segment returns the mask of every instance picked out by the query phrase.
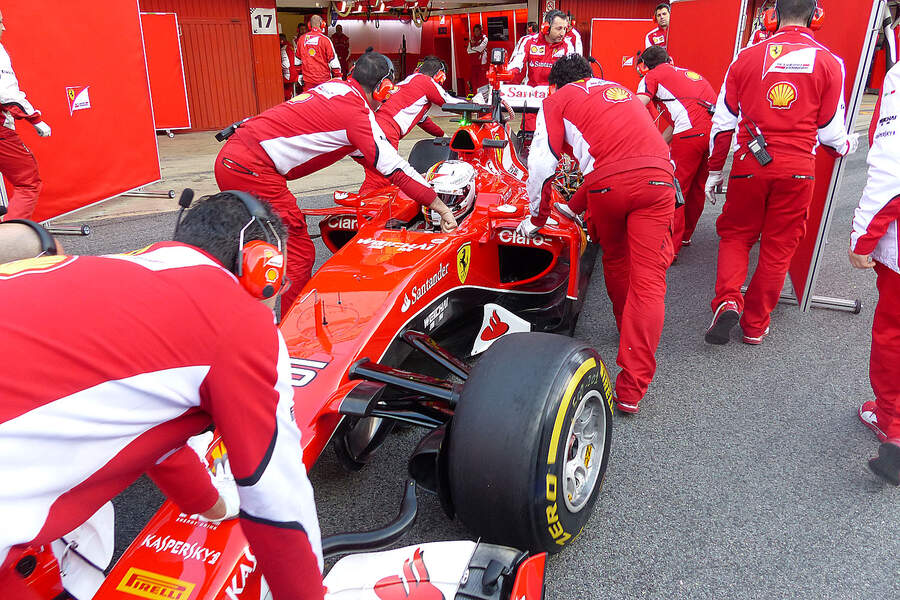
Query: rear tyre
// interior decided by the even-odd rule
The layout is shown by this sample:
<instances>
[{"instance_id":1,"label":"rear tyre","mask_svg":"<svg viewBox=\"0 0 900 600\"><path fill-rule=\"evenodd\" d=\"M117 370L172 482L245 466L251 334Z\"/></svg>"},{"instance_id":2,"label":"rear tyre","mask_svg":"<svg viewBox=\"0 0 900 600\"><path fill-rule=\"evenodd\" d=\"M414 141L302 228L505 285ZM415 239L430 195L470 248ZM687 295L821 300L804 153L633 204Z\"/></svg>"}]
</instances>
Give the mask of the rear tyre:
<instances>
[{"instance_id":1,"label":"rear tyre","mask_svg":"<svg viewBox=\"0 0 900 600\"><path fill-rule=\"evenodd\" d=\"M606 367L595 350L582 342L558 335L542 333L517 333L499 338L473 368L465 384L451 424L448 464L451 498L459 519L478 536L484 537L486 541L530 550L554 553L571 544L585 526L599 494L609 457L612 428L612 387Z\"/></svg>"}]
</instances>

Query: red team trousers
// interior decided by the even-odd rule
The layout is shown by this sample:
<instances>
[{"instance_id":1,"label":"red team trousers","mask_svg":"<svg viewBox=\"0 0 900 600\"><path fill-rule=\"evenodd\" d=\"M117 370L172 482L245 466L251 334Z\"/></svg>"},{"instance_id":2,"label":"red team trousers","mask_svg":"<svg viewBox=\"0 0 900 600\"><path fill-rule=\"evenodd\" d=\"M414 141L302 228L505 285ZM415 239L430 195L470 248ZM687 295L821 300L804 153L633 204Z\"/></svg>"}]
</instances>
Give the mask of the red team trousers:
<instances>
[{"instance_id":1,"label":"red team trousers","mask_svg":"<svg viewBox=\"0 0 900 600\"><path fill-rule=\"evenodd\" d=\"M618 401L636 405L645 395L656 369L655 353L664 324L666 281L666 271L673 258L672 233L675 196L670 174L656 168L642 168L609 176L596 183L586 182L587 216L591 237L601 245L604 277L620 336L617 364L622 368L615 385ZM651 181L669 185L653 185Z\"/></svg>"},{"instance_id":2,"label":"red team trousers","mask_svg":"<svg viewBox=\"0 0 900 600\"><path fill-rule=\"evenodd\" d=\"M29 219L32 215L42 188L42 184L39 174L37 163L32 153L25 145L15 131L6 127L0 126L0 170L3 174L15 188L13 193L9 200L8 211L4 219Z\"/></svg>"},{"instance_id":3,"label":"red team trousers","mask_svg":"<svg viewBox=\"0 0 900 600\"><path fill-rule=\"evenodd\" d=\"M287 180L270 165L255 156L237 137L227 141L217 157L214 172L220 190L236 190L250 193L268 202L280 217L288 229L288 238L286 248L286 273L291 285L281 296L282 317L285 314L310 278L315 259L315 247L309 235L305 219L298 206L296 198L287 186Z\"/></svg>"},{"instance_id":4,"label":"red team trousers","mask_svg":"<svg viewBox=\"0 0 900 600\"><path fill-rule=\"evenodd\" d=\"M900 274L876 261L877 284L879 298L874 315L869 375L871 383L876 399L876 418L880 429L891 439L900 439L900 377L898 377L898 365L900 365Z\"/></svg>"},{"instance_id":5,"label":"red team trousers","mask_svg":"<svg viewBox=\"0 0 900 600\"><path fill-rule=\"evenodd\" d=\"M705 185L709 171L708 167L709 139L707 134L694 131L687 131L674 136L670 146L672 159L675 164L675 175L681 187L685 204L676 210L673 234L676 254L678 253L683 241L690 241L705 206Z\"/></svg>"},{"instance_id":6,"label":"red team trousers","mask_svg":"<svg viewBox=\"0 0 900 600\"><path fill-rule=\"evenodd\" d=\"M764 168L750 155L744 154L743 159L736 157L729 180L726 201L717 223L717 232L720 237L715 298L712 303L713 312L723 302L731 300L736 302L742 315L740 323L745 335L754 337L763 335L769 325L771 312L777 305L792 258L805 232L808 214L814 187L814 180L811 174L791 174L783 169L775 169L773 163ZM750 251L758 240L760 244L758 264L745 295L740 292L747 275Z\"/></svg>"}]
</instances>

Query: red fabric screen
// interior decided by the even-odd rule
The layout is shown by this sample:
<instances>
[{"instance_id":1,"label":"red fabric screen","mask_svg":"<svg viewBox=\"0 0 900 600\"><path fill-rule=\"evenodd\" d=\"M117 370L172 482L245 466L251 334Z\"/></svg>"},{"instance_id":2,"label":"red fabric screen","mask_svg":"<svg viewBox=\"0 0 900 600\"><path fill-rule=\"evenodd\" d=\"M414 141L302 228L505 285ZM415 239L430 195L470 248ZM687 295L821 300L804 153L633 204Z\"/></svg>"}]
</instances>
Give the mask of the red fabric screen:
<instances>
[{"instance_id":1,"label":"red fabric screen","mask_svg":"<svg viewBox=\"0 0 900 600\"><path fill-rule=\"evenodd\" d=\"M640 80L636 67L637 55L644 50L644 40L647 33L655 27L653 19L604 19L596 18L591 20L590 53L601 64L604 78L624 85L635 91Z\"/></svg>"},{"instance_id":2,"label":"red fabric screen","mask_svg":"<svg viewBox=\"0 0 900 600\"><path fill-rule=\"evenodd\" d=\"M718 92L724 80L725 73L733 60L738 27L741 19L742 0L687 0L672 5L672 12L668 43L668 52L677 66L697 71L709 80L714 89Z\"/></svg>"},{"instance_id":3,"label":"red fabric screen","mask_svg":"<svg viewBox=\"0 0 900 600\"><path fill-rule=\"evenodd\" d=\"M191 128L178 28L176 13L141 13L141 20L155 125L156 130Z\"/></svg>"},{"instance_id":4,"label":"red fabric screen","mask_svg":"<svg viewBox=\"0 0 900 600\"><path fill-rule=\"evenodd\" d=\"M34 106L43 112L45 120L52 128L52 137L38 138L30 125L22 122L17 123L17 131L36 156L44 186L34 216L35 220L46 220L158 180L160 172L137 2L118 0L96 0L90 3L43 0L11 0L3 4L4 23L8 29L1 40L10 55L21 86ZM70 110L70 102L86 91L89 98L90 108Z\"/></svg>"}]
</instances>

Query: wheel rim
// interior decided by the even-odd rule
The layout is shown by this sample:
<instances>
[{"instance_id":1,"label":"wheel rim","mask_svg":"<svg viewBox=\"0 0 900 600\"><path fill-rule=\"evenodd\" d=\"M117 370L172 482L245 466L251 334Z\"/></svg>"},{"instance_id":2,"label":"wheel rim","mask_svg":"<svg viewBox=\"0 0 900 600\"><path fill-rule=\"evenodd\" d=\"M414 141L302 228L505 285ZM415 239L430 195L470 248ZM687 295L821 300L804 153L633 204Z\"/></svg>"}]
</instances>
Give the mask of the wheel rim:
<instances>
[{"instance_id":1,"label":"wheel rim","mask_svg":"<svg viewBox=\"0 0 900 600\"><path fill-rule=\"evenodd\" d=\"M599 482L606 439L606 420L603 397L598 391L592 390L582 398L571 421L567 438L566 460L563 466L564 500L569 513L577 513L587 504Z\"/></svg>"}]
</instances>

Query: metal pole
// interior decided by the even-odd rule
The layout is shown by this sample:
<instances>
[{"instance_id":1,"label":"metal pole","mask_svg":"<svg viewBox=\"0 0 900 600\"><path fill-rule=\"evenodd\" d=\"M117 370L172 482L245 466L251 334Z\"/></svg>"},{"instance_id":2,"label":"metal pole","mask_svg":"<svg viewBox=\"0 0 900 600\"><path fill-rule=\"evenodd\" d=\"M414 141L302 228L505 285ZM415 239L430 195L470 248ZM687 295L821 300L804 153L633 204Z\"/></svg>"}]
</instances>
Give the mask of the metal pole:
<instances>
[{"instance_id":1,"label":"metal pole","mask_svg":"<svg viewBox=\"0 0 900 600\"><path fill-rule=\"evenodd\" d=\"M134 191L121 194L121 196L128 197L164 198L175 198L175 190L169 190L167 191Z\"/></svg>"},{"instance_id":2,"label":"metal pole","mask_svg":"<svg viewBox=\"0 0 900 600\"><path fill-rule=\"evenodd\" d=\"M43 226L51 235L76 236L88 236L91 232L90 226L85 224L68 226L64 225L48 225Z\"/></svg>"},{"instance_id":3,"label":"metal pole","mask_svg":"<svg viewBox=\"0 0 900 600\"><path fill-rule=\"evenodd\" d=\"M834 310L859 314L862 308L860 299L851 300L820 296L810 296L810 308L816 308ZM779 299L779 303L797 306L798 302L793 294L789 294L782 293ZM747 286L742 286L741 292L746 294Z\"/></svg>"}]
</instances>

